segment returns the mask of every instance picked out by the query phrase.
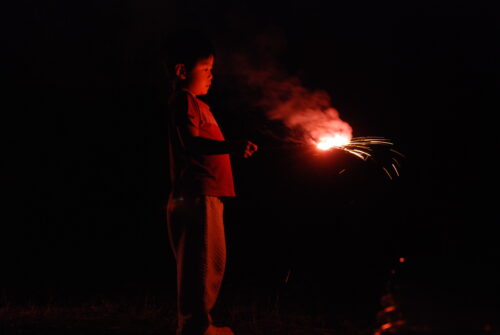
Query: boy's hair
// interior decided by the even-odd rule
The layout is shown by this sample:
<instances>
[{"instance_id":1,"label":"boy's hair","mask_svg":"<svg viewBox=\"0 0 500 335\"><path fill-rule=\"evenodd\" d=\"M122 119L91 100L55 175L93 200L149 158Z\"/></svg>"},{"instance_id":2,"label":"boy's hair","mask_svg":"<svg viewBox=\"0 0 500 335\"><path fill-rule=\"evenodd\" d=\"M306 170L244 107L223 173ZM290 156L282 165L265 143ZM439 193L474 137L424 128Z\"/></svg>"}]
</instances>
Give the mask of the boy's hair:
<instances>
[{"instance_id":1,"label":"boy's hair","mask_svg":"<svg viewBox=\"0 0 500 335\"><path fill-rule=\"evenodd\" d=\"M213 46L209 39L200 31L191 29L189 30L184 30L169 34L166 38L161 48L160 58L167 75L171 80L175 75L175 64L184 64L187 71L191 70L199 60L205 59L212 55L215 56L215 51Z\"/></svg>"}]
</instances>

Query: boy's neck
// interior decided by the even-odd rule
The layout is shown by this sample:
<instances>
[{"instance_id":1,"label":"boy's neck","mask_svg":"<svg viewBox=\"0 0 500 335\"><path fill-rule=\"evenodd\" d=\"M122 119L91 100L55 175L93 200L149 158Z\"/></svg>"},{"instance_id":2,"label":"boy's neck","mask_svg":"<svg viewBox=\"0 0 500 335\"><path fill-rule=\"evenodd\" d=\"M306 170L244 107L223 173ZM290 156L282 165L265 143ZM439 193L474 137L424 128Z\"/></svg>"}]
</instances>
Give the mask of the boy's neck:
<instances>
[{"instance_id":1,"label":"boy's neck","mask_svg":"<svg viewBox=\"0 0 500 335\"><path fill-rule=\"evenodd\" d=\"M186 88L181 88L182 91L186 91L187 92L191 95L195 97L196 97L198 96Z\"/></svg>"}]
</instances>

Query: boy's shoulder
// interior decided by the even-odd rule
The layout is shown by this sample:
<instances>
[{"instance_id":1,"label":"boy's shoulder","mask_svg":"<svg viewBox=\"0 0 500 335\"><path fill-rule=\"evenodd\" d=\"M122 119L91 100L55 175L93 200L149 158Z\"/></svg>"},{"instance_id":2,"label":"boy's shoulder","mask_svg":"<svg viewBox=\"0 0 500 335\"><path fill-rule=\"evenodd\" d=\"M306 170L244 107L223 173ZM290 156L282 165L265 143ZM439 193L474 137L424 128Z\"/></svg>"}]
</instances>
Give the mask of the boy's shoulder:
<instances>
[{"instance_id":1,"label":"boy's shoulder","mask_svg":"<svg viewBox=\"0 0 500 335\"><path fill-rule=\"evenodd\" d=\"M205 102L194 95L190 92L186 90L177 90L179 91L175 92L172 100L175 103L187 104L190 107L192 107L204 109L210 109L209 105Z\"/></svg>"},{"instance_id":2,"label":"boy's shoulder","mask_svg":"<svg viewBox=\"0 0 500 335\"><path fill-rule=\"evenodd\" d=\"M174 93L171 98L169 104L169 108L172 112L177 113L183 113L185 112L190 113L194 113L199 115L204 114L210 111L210 106L206 103L192 94L188 91L184 90L179 90Z\"/></svg>"},{"instance_id":3,"label":"boy's shoulder","mask_svg":"<svg viewBox=\"0 0 500 335\"><path fill-rule=\"evenodd\" d=\"M190 92L184 89L180 89L182 90L177 90L172 94L171 101L185 101L189 100L194 101L201 101L194 95Z\"/></svg>"}]
</instances>

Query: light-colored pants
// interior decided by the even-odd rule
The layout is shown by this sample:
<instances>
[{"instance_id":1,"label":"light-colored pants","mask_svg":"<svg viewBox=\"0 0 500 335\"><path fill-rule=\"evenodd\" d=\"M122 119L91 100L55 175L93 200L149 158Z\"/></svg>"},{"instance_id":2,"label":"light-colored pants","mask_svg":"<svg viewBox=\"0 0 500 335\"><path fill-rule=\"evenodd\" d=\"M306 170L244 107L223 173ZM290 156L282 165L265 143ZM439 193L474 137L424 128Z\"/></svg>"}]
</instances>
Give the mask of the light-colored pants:
<instances>
[{"instance_id":1,"label":"light-colored pants","mask_svg":"<svg viewBox=\"0 0 500 335\"><path fill-rule=\"evenodd\" d=\"M217 299L224 274L226 258L226 247L223 222L223 203L220 198L211 196L191 196L175 197L171 194L167 207L167 220L170 243L176 260L177 270L177 283L178 335L202 335L212 322L210 314Z\"/></svg>"}]
</instances>

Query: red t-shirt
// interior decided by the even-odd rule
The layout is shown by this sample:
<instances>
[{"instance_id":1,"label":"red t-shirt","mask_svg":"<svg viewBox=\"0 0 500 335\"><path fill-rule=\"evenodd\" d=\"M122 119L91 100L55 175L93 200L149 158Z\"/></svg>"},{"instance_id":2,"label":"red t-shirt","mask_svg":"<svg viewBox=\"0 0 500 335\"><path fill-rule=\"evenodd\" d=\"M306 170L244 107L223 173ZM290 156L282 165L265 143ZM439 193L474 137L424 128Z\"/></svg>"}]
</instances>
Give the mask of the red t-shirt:
<instances>
[{"instance_id":1,"label":"red t-shirt","mask_svg":"<svg viewBox=\"0 0 500 335\"><path fill-rule=\"evenodd\" d=\"M213 140L224 141L224 137L208 105L187 91L183 90L176 93L169 105L169 141L172 190L175 194L208 195L222 197L235 197L232 171L229 154L202 154L190 151L185 146L187 136L200 137Z\"/></svg>"}]
</instances>

